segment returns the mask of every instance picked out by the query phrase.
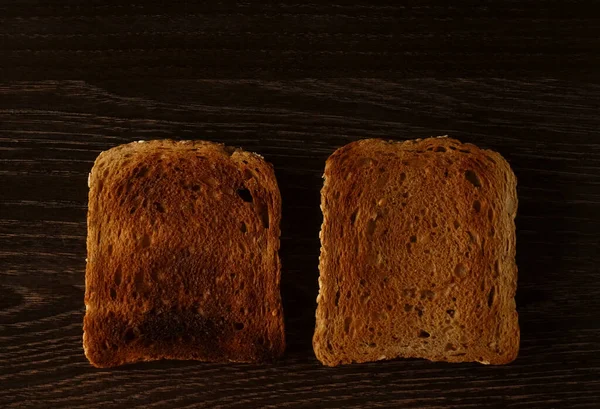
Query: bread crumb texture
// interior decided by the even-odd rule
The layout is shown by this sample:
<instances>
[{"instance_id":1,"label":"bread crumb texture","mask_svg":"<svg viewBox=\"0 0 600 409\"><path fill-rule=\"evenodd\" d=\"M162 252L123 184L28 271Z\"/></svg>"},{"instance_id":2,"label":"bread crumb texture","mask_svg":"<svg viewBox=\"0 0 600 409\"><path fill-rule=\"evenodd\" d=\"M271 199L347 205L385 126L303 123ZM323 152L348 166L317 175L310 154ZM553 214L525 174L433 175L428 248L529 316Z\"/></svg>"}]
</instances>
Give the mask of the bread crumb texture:
<instances>
[{"instance_id":1,"label":"bread crumb texture","mask_svg":"<svg viewBox=\"0 0 600 409\"><path fill-rule=\"evenodd\" d=\"M280 295L280 263L278 255L280 230L281 198L272 166L257 155L210 142L192 141L177 142L167 140L121 145L100 154L91 170L89 198L84 332L83 343L86 356L95 367L111 367L128 363L161 359L192 359L206 361L254 362L271 360L281 355L285 347L283 316Z\"/></svg>"},{"instance_id":2,"label":"bread crumb texture","mask_svg":"<svg viewBox=\"0 0 600 409\"><path fill-rule=\"evenodd\" d=\"M422 140L395 142L374 139L357 141L338 149L326 162L322 195L323 224L321 233L320 288L313 345L317 357L325 366L408 357L454 362L476 361L485 364L505 364L514 360L518 354L520 333L514 297L517 283L517 268L515 262L515 216L517 208L516 179L508 164L498 153L448 138L430 138Z\"/></svg>"}]
</instances>

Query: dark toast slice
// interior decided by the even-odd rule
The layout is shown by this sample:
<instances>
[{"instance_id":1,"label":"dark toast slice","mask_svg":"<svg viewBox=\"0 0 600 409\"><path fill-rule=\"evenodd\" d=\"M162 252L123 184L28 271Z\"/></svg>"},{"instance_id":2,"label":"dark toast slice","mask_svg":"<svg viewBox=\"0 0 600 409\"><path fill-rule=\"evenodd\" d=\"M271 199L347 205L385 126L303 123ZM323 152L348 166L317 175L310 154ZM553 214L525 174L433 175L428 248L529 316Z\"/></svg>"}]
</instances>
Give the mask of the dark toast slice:
<instances>
[{"instance_id":1,"label":"dark toast slice","mask_svg":"<svg viewBox=\"0 0 600 409\"><path fill-rule=\"evenodd\" d=\"M278 255L280 230L281 198L272 166L256 154L228 148L216 143L167 140L133 143L116 147L100 154L90 174L85 305L83 344L86 356L95 367L110 367L128 363L166 358L246 362L271 360L281 355L285 347L282 307L280 296L280 263Z\"/></svg>"},{"instance_id":2,"label":"dark toast slice","mask_svg":"<svg viewBox=\"0 0 600 409\"><path fill-rule=\"evenodd\" d=\"M514 298L517 284L517 268L515 262L515 216L517 208L516 179L508 164L498 153L443 137L397 143L380 140L363 140L341 147L327 160L322 191L322 207L324 218L321 234L320 287L313 344L316 355L322 363L329 366L402 357L418 357L436 361L464 362L475 361L487 364L505 364L515 359L518 353L520 335Z\"/></svg>"}]
</instances>

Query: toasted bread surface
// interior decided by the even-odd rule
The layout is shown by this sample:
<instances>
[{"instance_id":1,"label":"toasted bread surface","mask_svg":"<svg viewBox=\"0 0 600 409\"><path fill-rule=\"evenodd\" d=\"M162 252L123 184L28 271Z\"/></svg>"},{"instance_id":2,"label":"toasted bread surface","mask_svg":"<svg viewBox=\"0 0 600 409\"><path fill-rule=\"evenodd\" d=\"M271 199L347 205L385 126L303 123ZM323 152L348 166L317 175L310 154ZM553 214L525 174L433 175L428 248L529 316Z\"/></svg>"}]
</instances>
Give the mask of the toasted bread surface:
<instances>
[{"instance_id":1,"label":"toasted bread surface","mask_svg":"<svg viewBox=\"0 0 600 409\"><path fill-rule=\"evenodd\" d=\"M119 146L99 154L90 175L84 333L83 339L84 351L90 362L97 367L110 367L132 362L162 359L251 362L270 360L281 355L285 347L283 316L279 286L280 282L279 239L280 234L281 198L272 166L259 155L204 141L166 141L135 142Z\"/></svg>"},{"instance_id":2,"label":"toasted bread surface","mask_svg":"<svg viewBox=\"0 0 600 409\"><path fill-rule=\"evenodd\" d=\"M445 137L401 142L363 140L351 143L335 151L326 163L322 193L323 226L321 231L320 288L313 345L317 358L328 366L403 357L414 357L453 362L475 361L487 364L505 364L515 359L518 353L520 333L514 297L517 283L517 267L515 261L515 216L517 208L516 179L508 164L498 153Z\"/></svg>"}]
</instances>

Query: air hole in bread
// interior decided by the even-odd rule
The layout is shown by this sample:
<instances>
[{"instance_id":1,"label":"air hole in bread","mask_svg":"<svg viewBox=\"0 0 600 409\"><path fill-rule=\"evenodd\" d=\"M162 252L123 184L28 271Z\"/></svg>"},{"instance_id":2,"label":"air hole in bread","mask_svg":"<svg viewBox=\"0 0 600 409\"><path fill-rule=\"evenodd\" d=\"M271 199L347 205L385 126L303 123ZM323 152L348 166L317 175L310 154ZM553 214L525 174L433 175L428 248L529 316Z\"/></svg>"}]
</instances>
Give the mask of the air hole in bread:
<instances>
[{"instance_id":1,"label":"air hole in bread","mask_svg":"<svg viewBox=\"0 0 600 409\"><path fill-rule=\"evenodd\" d=\"M461 263L460 263L456 265L454 272L457 277L462 278L466 276L467 270L466 266Z\"/></svg>"},{"instance_id":2,"label":"air hole in bread","mask_svg":"<svg viewBox=\"0 0 600 409\"><path fill-rule=\"evenodd\" d=\"M145 285L145 281L143 272L139 271L135 273L134 278L134 287L141 293L143 293Z\"/></svg>"},{"instance_id":3,"label":"air hole in bread","mask_svg":"<svg viewBox=\"0 0 600 409\"><path fill-rule=\"evenodd\" d=\"M359 161L358 166L361 166L370 167L377 164L377 161L371 158L361 158Z\"/></svg>"},{"instance_id":4,"label":"air hole in bread","mask_svg":"<svg viewBox=\"0 0 600 409\"><path fill-rule=\"evenodd\" d=\"M353 213L351 214L350 219L351 224L353 225L355 222L359 212L359 209L355 209Z\"/></svg>"},{"instance_id":5,"label":"air hole in bread","mask_svg":"<svg viewBox=\"0 0 600 409\"><path fill-rule=\"evenodd\" d=\"M472 170L468 170L466 171L465 172L465 177L473 186L477 188L481 187L481 182L477 173Z\"/></svg>"},{"instance_id":6,"label":"air hole in bread","mask_svg":"<svg viewBox=\"0 0 600 409\"><path fill-rule=\"evenodd\" d=\"M267 206L262 203L262 202L258 201L254 204L256 205L256 210L264 228L267 229L269 228L269 215Z\"/></svg>"},{"instance_id":7,"label":"air hole in bread","mask_svg":"<svg viewBox=\"0 0 600 409\"><path fill-rule=\"evenodd\" d=\"M410 242L412 243L416 243L417 239L416 235L412 235L411 237L410 235Z\"/></svg>"},{"instance_id":8,"label":"air hole in bread","mask_svg":"<svg viewBox=\"0 0 600 409\"><path fill-rule=\"evenodd\" d=\"M447 352L452 351L456 351L458 348L454 345L450 343L448 343L447 345L446 343L445 350Z\"/></svg>"},{"instance_id":9,"label":"air hole in bread","mask_svg":"<svg viewBox=\"0 0 600 409\"><path fill-rule=\"evenodd\" d=\"M344 331L345 333L349 333L350 328L352 321L352 317L346 317L344 320Z\"/></svg>"},{"instance_id":10,"label":"air hole in bread","mask_svg":"<svg viewBox=\"0 0 600 409\"><path fill-rule=\"evenodd\" d=\"M137 337L133 328L128 328L125 333L124 335L124 339L125 343L130 343Z\"/></svg>"},{"instance_id":11,"label":"air hole in bread","mask_svg":"<svg viewBox=\"0 0 600 409\"><path fill-rule=\"evenodd\" d=\"M421 291L421 299L433 300L435 296L435 293L432 291L428 290L425 290Z\"/></svg>"},{"instance_id":12,"label":"air hole in bread","mask_svg":"<svg viewBox=\"0 0 600 409\"><path fill-rule=\"evenodd\" d=\"M489 308L491 308L494 302L495 298L495 286L492 286L492 287L489 292L488 297L488 301L487 303Z\"/></svg>"},{"instance_id":13,"label":"air hole in bread","mask_svg":"<svg viewBox=\"0 0 600 409\"><path fill-rule=\"evenodd\" d=\"M115 195L117 197L121 197L123 193L124 187L124 185L120 185L117 189Z\"/></svg>"},{"instance_id":14,"label":"air hole in bread","mask_svg":"<svg viewBox=\"0 0 600 409\"><path fill-rule=\"evenodd\" d=\"M243 172L244 179L247 180L251 179L253 176L253 174L251 170L246 168Z\"/></svg>"},{"instance_id":15,"label":"air hole in bread","mask_svg":"<svg viewBox=\"0 0 600 409\"><path fill-rule=\"evenodd\" d=\"M464 149L459 149L459 152L466 153L466 154L470 154L471 152L470 150Z\"/></svg>"},{"instance_id":16,"label":"air hole in bread","mask_svg":"<svg viewBox=\"0 0 600 409\"><path fill-rule=\"evenodd\" d=\"M491 227L489 232L489 236L492 237L494 237L495 233L495 228L493 227Z\"/></svg>"},{"instance_id":17,"label":"air hole in bread","mask_svg":"<svg viewBox=\"0 0 600 409\"><path fill-rule=\"evenodd\" d=\"M382 173L377 179L377 181L375 187L380 190L384 188L387 183L389 179L389 174L387 173Z\"/></svg>"},{"instance_id":18,"label":"air hole in bread","mask_svg":"<svg viewBox=\"0 0 600 409\"><path fill-rule=\"evenodd\" d=\"M422 308L420 307L415 307L415 311L417 311L418 316L421 317L423 316L424 312Z\"/></svg>"},{"instance_id":19,"label":"air hole in bread","mask_svg":"<svg viewBox=\"0 0 600 409\"><path fill-rule=\"evenodd\" d=\"M165 211L165 209L162 204L158 202L154 202L154 206L157 211L161 213L164 213Z\"/></svg>"},{"instance_id":20,"label":"air hole in bread","mask_svg":"<svg viewBox=\"0 0 600 409\"><path fill-rule=\"evenodd\" d=\"M147 175L148 171L148 167L144 166L143 166L135 169L134 170L133 177L136 178L141 178Z\"/></svg>"},{"instance_id":21,"label":"air hole in bread","mask_svg":"<svg viewBox=\"0 0 600 409\"><path fill-rule=\"evenodd\" d=\"M434 150L434 152L446 152L446 148L442 146L437 146Z\"/></svg>"},{"instance_id":22,"label":"air hole in bread","mask_svg":"<svg viewBox=\"0 0 600 409\"><path fill-rule=\"evenodd\" d=\"M481 210L481 202L479 200L475 200L473 203L473 208L478 214Z\"/></svg>"},{"instance_id":23,"label":"air hole in bread","mask_svg":"<svg viewBox=\"0 0 600 409\"><path fill-rule=\"evenodd\" d=\"M235 323L234 324L234 328L236 331L240 331L244 329L244 324L242 323L237 322Z\"/></svg>"},{"instance_id":24,"label":"air hole in bread","mask_svg":"<svg viewBox=\"0 0 600 409\"><path fill-rule=\"evenodd\" d=\"M114 281L117 286L118 286L121 284L122 280L122 274L120 269L117 269L114 275Z\"/></svg>"},{"instance_id":25,"label":"air hole in bread","mask_svg":"<svg viewBox=\"0 0 600 409\"><path fill-rule=\"evenodd\" d=\"M242 233L246 233L247 231L247 227L246 223L242 221L241 223L240 230Z\"/></svg>"},{"instance_id":26,"label":"air hole in bread","mask_svg":"<svg viewBox=\"0 0 600 409\"><path fill-rule=\"evenodd\" d=\"M116 288L111 288L110 291L110 298L113 300L115 300L117 295L117 293L115 289Z\"/></svg>"},{"instance_id":27,"label":"air hole in bread","mask_svg":"<svg viewBox=\"0 0 600 409\"><path fill-rule=\"evenodd\" d=\"M404 289L402 292L403 296L407 298L414 298L416 295L416 290L414 289Z\"/></svg>"},{"instance_id":28,"label":"air hole in bread","mask_svg":"<svg viewBox=\"0 0 600 409\"><path fill-rule=\"evenodd\" d=\"M340 289L338 288L335 295L335 306L337 307L339 303L340 295Z\"/></svg>"},{"instance_id":29,"label":"air hole in bread","mask_svg":"<svg viewBox=\"0 0 600 409\"><path fill-rule=\"evenodd\" d=\"M494 276L497 277L500 275L501 270L500 265L500 261L497 259L494 264Z\"/></svg>"},{"instance_id":30,"label":"air hole in bread","mask_svg":"<svg viewBox=\"0 0 600 409\"><path fill-rule=\"evenodd\" d=\"M400 181L400 183L404 182L405 181L407 176L406 175L404 172L402 173L401 173L399 177Z\"/></svg>"},{"instance_id":31,"label":"air hole in bread","mask_svg":"<svg viewBox=\"0 0 600 409\"><path fill-rule=\"evenodd\" d=\"M404 311L409 312L413 310L413 305L409 304L405 304L404 307Z\"/></svg>"},{"instance_id":32,"label":"air hole in bread","mask_svg":"<svg viewBox=\"0 0 600 409\"><path fill-rule=\"evenodd\" d=\"M460 224L456 219L453 223L455 229L459 229L461 225Z\"/></svg>"},{"instance_id":33,"label":"air hole in bread","mask_svg":"<svg viewBox=\"0 0 600 409\"><path fill-rule=\"evenodd\" d=\"M219 185L219 181L216 178L212 177L208 177L205 182L210 186L214 188L218 186Z\"/></svg>"},{"instance_id":34,"label":"air hole in bread","mask_svg":"<svg viewBox=\"0 0 600 409\"><path fill-rule=\"evenodd\" d=\"M253 202L253 197L251 193L248 189L244 188L241 188L237 190L237 192L238 196L245 202Z\"/></svg>"},{"instance_id":35,"label":"air hole in bread","mask_svg":"<svg viewBox=\"0 0 600 409\"><path fill-rule=\"evenodd\" d=\"M368 236L372 236L374 234L376 227L376 219L369 219L369 220L367 223L366 229L366 233Z\"/></svg>"},{"instance_id":36,"label":"air hole in bread","mask_svg":"<svg viewBox=\"0 0 600 409\"><path fill-rule=\"evenodd\" d=\"M517 201L511 197L508 197L506 201L506 210L508 214L512 216L516 211L517 205Z\"/></svg>"},{"instance_id":37,"label":"air hole in bread","mask_svg":"<svg viewBox=\"0 0 600 409\"><path fill-rule=\"evenodd\" d=\"M419 338L428 338L430 337L430 333L424 330L420 330L419 334Z\"/></svg>"},{"instance_id":38,"label":"air hole in bread","mask_svg":"<svg viewBox=\"0 0 600 409\"><path fill-rule=\"evenodd\" d=\"M151 243L151 238L148 234L144 234L141 239L140 242L141 247L144 248L150 247Z\"/></svg>"},{"instance_id":39,"label":"air hole in bread","mask_svg":"<svg viewBox=\"0 0 600 409\"><path fill-rule=\"evenodd\" d=\"M374 314L374 319L377 320L384 321L388 319L389 319L389 315L384 311L385 312L381 312Z\"/></svg>"},{"instance_id":40,"label":"air hole in bread","mask_svg":"<svg viewBox=\"0 0 600 409\"><path fill-rule=\"evenodd\" d=\"M368 347L370 348L374 348L378 345L376 343L372 342L368 344Z\"/></svg>"}]
</instances>

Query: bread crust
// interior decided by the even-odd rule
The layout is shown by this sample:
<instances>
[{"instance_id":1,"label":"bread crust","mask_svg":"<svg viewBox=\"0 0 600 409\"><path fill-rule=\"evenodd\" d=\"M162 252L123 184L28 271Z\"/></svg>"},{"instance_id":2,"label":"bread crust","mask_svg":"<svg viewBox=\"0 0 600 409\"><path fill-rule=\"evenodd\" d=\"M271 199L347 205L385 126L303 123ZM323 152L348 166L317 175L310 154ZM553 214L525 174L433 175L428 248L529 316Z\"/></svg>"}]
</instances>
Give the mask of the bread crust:
<instances>
[{"instance_id":1,"label":"bread crust","mask_svg":"<svg viewBox=\"0 0 600 409\"><path fill-rule=\"evenodd\" d=\"M97 367L112 367L128 363L161 359L192 359L204 361L254 362L271 360L280 356L285 348L283 314L279 288L280 282L279 238L280 234L281 198L272 166L258 155L209 142L165 140L125 144L101 153L95 162L89 178L89 194L86 283L83 346L90 363Z\"/></svg>"},{"instance_id":2,"label":"bread crust","mask_svg":"<svg viewBox=\"0 0 600 409\"><path fill-rule=\"evenodd\" d=\"M437 361L461 362L474 361L486 364L505 364L514 360L518 354L520 333L514 297L517 283L517 267L515 261L515 218L517 207L516 178L509 165L498 153L445 137L399 142L372 139L353 142L335 151L326 162L321 205L324 219L321 232L320 285L313 346L318 360L329 366L402 357L417 357Z\"/></svg>"}]
</instances>

